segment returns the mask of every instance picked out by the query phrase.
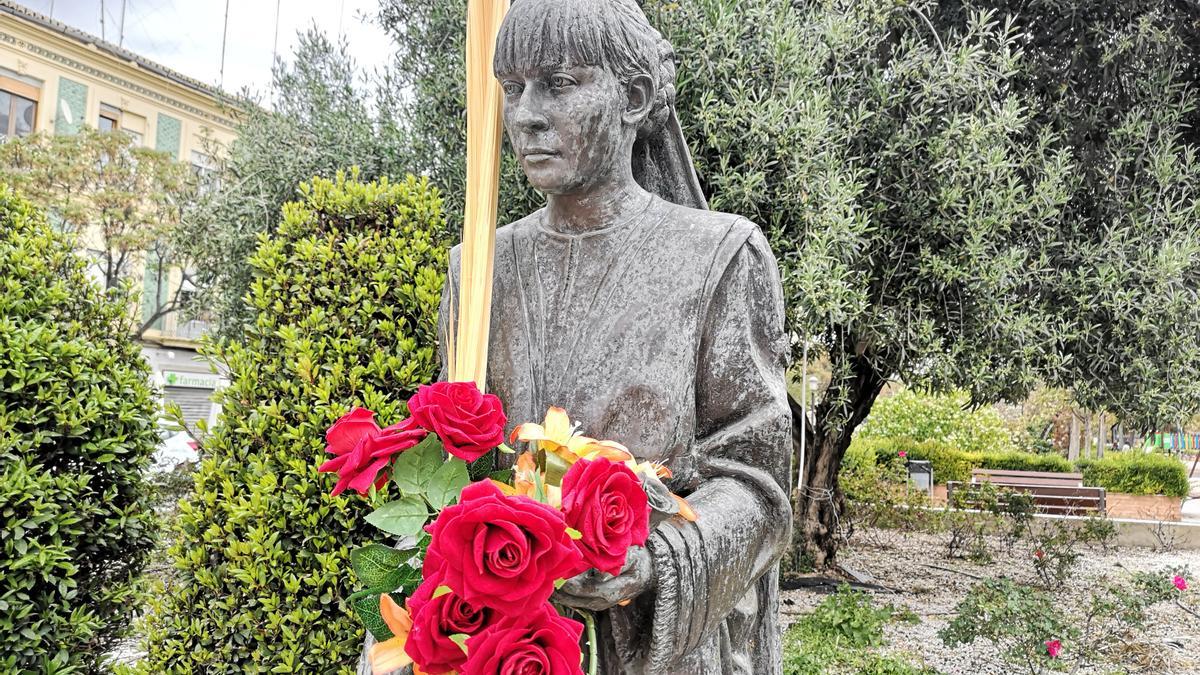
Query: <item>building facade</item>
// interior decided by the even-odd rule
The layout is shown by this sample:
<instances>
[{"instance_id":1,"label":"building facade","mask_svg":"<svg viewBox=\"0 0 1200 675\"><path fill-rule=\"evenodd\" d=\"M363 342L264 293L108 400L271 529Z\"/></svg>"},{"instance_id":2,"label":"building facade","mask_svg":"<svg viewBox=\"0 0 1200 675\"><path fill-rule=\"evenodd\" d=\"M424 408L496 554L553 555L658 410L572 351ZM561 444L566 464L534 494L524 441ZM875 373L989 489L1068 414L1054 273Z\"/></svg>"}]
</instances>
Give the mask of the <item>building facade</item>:
<instances>
[{"instance_id":1,"label":"building facade","mask_svg":"<svg viewBox=\"0 0 1200 675\"><path fill-rule=\"evenodd\" d=\"M10 0L0 0L0 139L42 132L57 134L76 133L84 124L104 131L124 131L132 144L165 152L177 160L190 163L199 175L214 170L222 148L234 139L237 103L215 88L192 79L110 43L25 8ZM143 335L144 350L164 399L178 403L189 421L212 420L216 412L210 401L212 391L222 383L196 355L197 340L208 328L203 320L188 320L177 312L158 318ZM135 273L144 279L142 304L137 310L147 321L185 282L180 270L156 271L153 260L141 260ZM88 254L89 242L78 242L82 252Z\"/></svg>"}]
</instances>

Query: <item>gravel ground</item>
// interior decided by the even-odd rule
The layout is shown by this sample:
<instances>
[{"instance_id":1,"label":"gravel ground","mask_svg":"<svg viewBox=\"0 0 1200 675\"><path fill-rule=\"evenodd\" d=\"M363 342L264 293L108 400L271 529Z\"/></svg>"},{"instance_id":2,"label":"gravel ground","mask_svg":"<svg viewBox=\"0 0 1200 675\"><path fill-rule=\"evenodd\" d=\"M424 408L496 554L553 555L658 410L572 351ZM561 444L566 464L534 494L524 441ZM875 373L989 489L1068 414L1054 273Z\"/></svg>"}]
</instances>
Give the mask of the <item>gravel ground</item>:
<instances>
[{"instance_id":1,"label":"gravel ground","mask_svg":"<svg viewBox=\"0 0 1200 675\"><path fill-rule=\"evenodd\" d=\"M1002 660L991 642L980 640L953 648L944 646L936 634L954 617L954 607L981 578L1009 576L1015 581L1033 584L1036 580L1030 562L1005 553L998 541L993 546L995 562L979 565L966 560L948 559L940 536L914 533L904 538L890 532L867 532L839 554L839 562L859 572L871 574L877 584L900 591L896 594L878 593L877 601L911 609L921 620L919 624L892 623L885 628L887 644L883 651L932 668L948 675L1005 675L1023 672ZM1077 673L1150 673L1166 675L1200 675L1200 620L1171 603L1161 603L1150 609L1147 629L1114 646L1106 667L1073 670ZM1131 571L1155 572L1170 567L1188 567L1193 579L1200 579L1200 551L1157 552L1142 548L1116 548L1105 551L1084 548L1078 567L1066 586L1054 594L1066 609L1084 604L1091 586L1104 577L1116 579ZM786 625L819 604L825 595L797 589L783 592L783 620Z\"/></svg>"}]
</instances>

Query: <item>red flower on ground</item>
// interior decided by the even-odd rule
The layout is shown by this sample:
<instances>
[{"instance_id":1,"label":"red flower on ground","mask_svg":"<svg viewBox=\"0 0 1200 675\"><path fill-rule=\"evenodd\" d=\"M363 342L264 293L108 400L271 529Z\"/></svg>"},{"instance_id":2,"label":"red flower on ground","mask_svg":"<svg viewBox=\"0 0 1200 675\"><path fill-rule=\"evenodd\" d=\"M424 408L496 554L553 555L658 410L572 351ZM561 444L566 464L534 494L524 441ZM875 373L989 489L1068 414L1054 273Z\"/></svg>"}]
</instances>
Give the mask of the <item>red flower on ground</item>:
<instances>
[{"instance_id":1,"label":"red flower on ground","mask_svg":"<svg viewBox=\"0 0 1200 675\"><path fill-rule=\"evenodd\" d=\"M428 528L431 538L423 569L426 579L438 576L468 604L490 608L505 614L521 614L544 604L553 592L555 580L572 577L587 568L566 530L561 512L523 496L505 496L490 480L469 484L462 490L459 503L445 508Z\"/></svg>"},{"instance_id":2,"label":"red flower on ground","mask_svg":"<svg viewBox=\"0 0 1200 675\"><path fill-rule=\"evenodd\" d=\"M506 675L530 674L577 675L582 674L580 639L584 627L581 623L558 615L549 604L544 603L533 611L510 615L488 628L478 635L467 640L468 658L461 672L473 674Z\"/></svg>"},{"instance_id":3,"label":"red flower on ground","mask_svg":"<svg viewBox=\"0 0 1200 675\"><path fill-rule=\"evenodd\" d=\"M423 428L438 435L448 453L470 463L504 442L504 430L507 420L500 400L495 394L483 394L473 382L438 382L430 385L422 385L408 403L411 417Z\"/></svg>"},{"instance_id":4,"label":"red flower on ground","mask_svg":"<svg viewBox=\"0 0 1200 675\"><path fill-rule=\"evenodd\" d=\"M1060 641L1056 639L1044 642L1050 658L1058 658L1059 655L1062 649L1062 645Z\"/></svg>"},{"instance_id":5,"label":"red flower on ground","mask_svg":"<svg viewBox=\"0 0 1200 675\"><path fill-rule=\"evenodd\" d=\"M576 530L583 536L575 542L589 566L616 576L625 564L629 546L644 544L649 534L650 507L647 496L637 475L624 464L603 458L592 460L579 460L567 471L562 481L562 510L567 526Z\"/></svg>"},{"instance_id":6,"label":"red flower on ground","mask_svg":"<svg viewBox=\"0 0 1200 675\"><path fill-rule=\"evenodd\" d=\"M318 467L319 472L335 472L340 476L331 494L336 496L349 487L362 494L367 494L371 486L381 488L387 481L386 468L396 455L418 444L428 434L425 430L418 427L409 419L380 430L374 419L375 412L362 408L355 408L335 422L326 433L327 451L335 456Z\"/></svg>"},{"instance_id":7,"label":"red flower on ground","mask_svg":"<svg viewBox=\"0 0 1200 675\"><path fill-rule=\"evenodd\" d=\"M1176 588L1180 591L1185 591L1189 588L1186 580L1183 576L1179 575L1175 575L1173 579L1173 583Z\"/></svg>"},{"instance_id":8,"label":"red flower on ground","mask_svg":"<svg viewBox=\"0 0 1200 675\"><path fill-rule=\"evenodd\" d=\"M452 591L433 597L437 588L443 584L440 575L426 579L408 600L408 606L412 614L413 625L405 646L406 652L423 671L432 675L461 670L467 659L462 647L450 637L456 635L475 636L492 624L494 612L488 608L469 604Z\"/></svg>"}]
</instances>

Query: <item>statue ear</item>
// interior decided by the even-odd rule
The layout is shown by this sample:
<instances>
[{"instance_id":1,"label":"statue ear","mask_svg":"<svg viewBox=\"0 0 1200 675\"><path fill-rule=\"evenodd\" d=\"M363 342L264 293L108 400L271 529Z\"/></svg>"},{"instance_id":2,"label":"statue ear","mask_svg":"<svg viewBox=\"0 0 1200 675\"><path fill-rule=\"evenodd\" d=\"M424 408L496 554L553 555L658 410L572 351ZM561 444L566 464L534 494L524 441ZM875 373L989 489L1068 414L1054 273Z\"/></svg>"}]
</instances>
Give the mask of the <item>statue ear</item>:
<instances>
[{"instance_id":1,"label":"statue ear","mask_svg":"<svg viewBox=\"0 0 1200 675\"><path fill-rule=\"evenodd\" d=\"M636 128L650 115L653 109L656 97L653 80L648 74L634 75L626 86L626 91L628 100L626 109L623 115L624 122Z\"/></svg>"}]
</instances>

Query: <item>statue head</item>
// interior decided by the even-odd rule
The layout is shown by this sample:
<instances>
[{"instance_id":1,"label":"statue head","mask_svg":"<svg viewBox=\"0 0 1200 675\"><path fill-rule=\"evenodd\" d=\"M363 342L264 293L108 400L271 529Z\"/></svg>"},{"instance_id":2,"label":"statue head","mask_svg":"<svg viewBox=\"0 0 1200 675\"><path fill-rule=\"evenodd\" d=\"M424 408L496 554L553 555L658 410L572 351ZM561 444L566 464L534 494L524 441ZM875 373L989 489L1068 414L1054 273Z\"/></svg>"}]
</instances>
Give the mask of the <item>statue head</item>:
<instances>
[{"instance_id":1,"label":"statue head","mask_svg":"<svg viewBox=\"0 0 1200 675\"><path fill-rule=\"evenodd\" d=\"M532 185L547 195L585 193L602 186L632 180L670 200L702 207L703 201L674 111L675 67L673 49L651 25L635 0L516 0L499 30L493 70L504 91L503 117L510 141Z\"/></svg>"}]
</instances>

